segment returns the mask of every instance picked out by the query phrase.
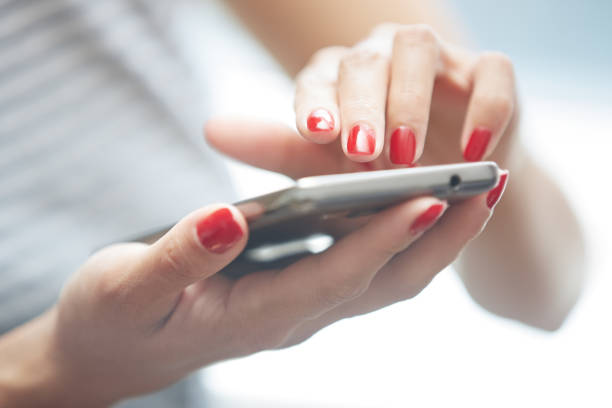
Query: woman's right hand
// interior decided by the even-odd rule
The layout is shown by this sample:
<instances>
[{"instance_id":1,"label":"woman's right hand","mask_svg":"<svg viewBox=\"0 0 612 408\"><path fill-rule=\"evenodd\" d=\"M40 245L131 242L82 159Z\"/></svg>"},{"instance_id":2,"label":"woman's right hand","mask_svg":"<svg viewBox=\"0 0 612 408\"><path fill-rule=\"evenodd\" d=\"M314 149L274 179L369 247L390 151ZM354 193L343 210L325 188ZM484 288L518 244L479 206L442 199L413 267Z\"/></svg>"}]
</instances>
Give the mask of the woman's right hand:
<instances>
[{"instance_id":1,"label":"woman's right hand","mask_svg":"<svg viewBox=\"0 0 612 408\"><path fill-rule=\"evenodd\" d=\"M108 247L93 255L66 285L57 304L46 314L0 339L0 405L104 406L130 396L157 390L178 380L197 368L222 360L299 343L320 329L342 318L372 311L418 294L440 270L452 262L464 246L481 231L491 214L484 195L450 206L442 218L448 204L431 197L416 198L371 217L369 222L348 234L325 252L305 258L282 270L267 270L232 280L218 273L243 250L248 234L244 216L233 206L215 205L200 209L187 216L154 244L121 244ZM283 143L284 138L266 131L270 143ZM232 126L216 128L216 134L233 133ZM281 163L271 157L270 168ZM303 143L293 135L290 143ZM223 142L216 141L223 151Z\"/></svg>"}]
</instances>

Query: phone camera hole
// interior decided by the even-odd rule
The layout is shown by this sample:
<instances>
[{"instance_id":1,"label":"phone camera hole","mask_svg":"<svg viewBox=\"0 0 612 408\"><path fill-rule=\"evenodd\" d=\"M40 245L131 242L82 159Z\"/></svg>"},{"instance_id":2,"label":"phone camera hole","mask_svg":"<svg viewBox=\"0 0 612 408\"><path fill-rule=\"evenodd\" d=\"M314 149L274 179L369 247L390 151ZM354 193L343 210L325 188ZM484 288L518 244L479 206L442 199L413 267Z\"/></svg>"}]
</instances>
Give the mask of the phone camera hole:
<instances>
[{"instance_id":1,"label":"phone camera hole","mask_svg":"<svg viewBox=\"0 0 612 408\"><path fill-rule=\"evenodd\" d=\"M460 184L461 184L461 178L460 176L455 174L451 176L449 182L450 186L453 190L457 190L458 189Z\"/></svg>"}]
</instances>

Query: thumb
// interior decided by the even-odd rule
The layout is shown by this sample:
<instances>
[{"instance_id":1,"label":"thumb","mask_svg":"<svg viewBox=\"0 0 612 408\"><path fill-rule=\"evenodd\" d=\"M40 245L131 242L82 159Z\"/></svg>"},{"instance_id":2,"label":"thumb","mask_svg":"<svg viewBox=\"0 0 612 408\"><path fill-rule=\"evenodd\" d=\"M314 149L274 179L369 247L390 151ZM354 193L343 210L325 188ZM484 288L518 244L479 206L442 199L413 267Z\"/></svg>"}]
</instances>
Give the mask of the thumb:
<instances>
[{"instance_id":1,"label":"thumb","mask_svg":"<svg viewBox=\"0 0 612 408\"><path fill-rule=\"evenodd\" d=\"M156 242L146 249L139 267L134 272L133 278L137 283L132 294L140 304L159 305L163 310L174 305L179 294L189 285L217 273L241 253L247 241L248 228L244 217L235 207L227 205L211 205L195 211L184 218Z\"/></svg>"}]
</instances>

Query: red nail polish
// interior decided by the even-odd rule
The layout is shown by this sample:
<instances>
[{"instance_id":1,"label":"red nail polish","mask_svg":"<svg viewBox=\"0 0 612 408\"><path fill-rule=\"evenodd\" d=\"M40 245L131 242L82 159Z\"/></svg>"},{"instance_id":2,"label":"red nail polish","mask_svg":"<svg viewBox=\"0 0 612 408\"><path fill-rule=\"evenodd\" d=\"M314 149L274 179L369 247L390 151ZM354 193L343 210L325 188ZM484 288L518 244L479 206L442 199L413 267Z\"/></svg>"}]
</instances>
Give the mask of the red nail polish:
<instances>
[{"instance_id":1,"label":"red nail polish","mask_svg":"<svg viewBox=\"0 0 612 408\"><path fill-rule=\"evenodd\" d=\"M414 160L416 148L416 140L414 132L406 126L400 126L392 133L390 141L390 159L393 164L412 164Z\"/></svg>"},{"instance_id":2,"label":"red nail polish","mask_svg":"<svg viewBox=\"0 0 612 408\"><path fill-rule=\"evenodd\" d=\"M330 131L334 129L335 122L333 117L330 112L324 109L316 109L308 116L307 121L307 127L309 131L313 132Z\"/></svg>"},{"instance_id":3,"label":"red nail polish","mask_svg":"<svg viewBox=\"0 0 612 408\"><path fill-rule=\"evenodd\" d=\"M203 246L212 252L219 254L224 252L234 245L243 235L242 228L235 220L231 211L225 207L212 213L207 217L199 222L196 228L198 237Z\"/></svg>"},{"instance_id":4,"label":"red nail polish","mask_svg":"<svg viewBox=\"0 0 612 408\"><path fill-rule=\"evenodd\" d=\"M352 128L349 134L347 145L347 149L348 153L356 155L370 155L374 153L376 142L375 131L366 124L355 124Z\"/></svg>"},{"instance_id":5,"label":"red nail polish","mask_svg":"<svg viewBox=\"0 0 612 408\"><path fill-rule=\"evenodd\" d=\"M508 174L507 170L500 175L498 185L488 192L486 202L489 209L491 209L495 206L502 194L505 188L507 180Z\"/></svg>"},{"instance_id":6,"label":"red nail polish","mask_svg":"<svg viewBox=\"0 0 612 408\"><path fill-rule=\"evenodd\" d=\"M486 150L491 138L491 132L489 129L482 127L476 127L473 131L463 154L466 161L479 161L483 156Z\"/></svg>"},{"instance_id":7,"label":"red nail polish","mask_svg":"<svg viewBox=\"0 0 612 408\"><path fill-rule=\"evenodd\" d=\"M432 205L425 211L417 217L410 227L410 231L414 236L426 230L431 227L440 216L443 211L446 207L443 203L439 203Z\"/></svg>"}]
</instances>

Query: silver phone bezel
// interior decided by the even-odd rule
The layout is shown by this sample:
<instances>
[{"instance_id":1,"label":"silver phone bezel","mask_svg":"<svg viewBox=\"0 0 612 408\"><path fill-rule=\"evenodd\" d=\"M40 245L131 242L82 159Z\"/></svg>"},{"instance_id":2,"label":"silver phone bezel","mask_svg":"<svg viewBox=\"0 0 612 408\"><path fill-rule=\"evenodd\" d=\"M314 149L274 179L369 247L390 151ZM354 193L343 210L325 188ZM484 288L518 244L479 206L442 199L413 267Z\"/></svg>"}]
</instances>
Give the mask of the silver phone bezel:
<instances>
[{"instance_id":1,"label":"silver phone bezel","mask_svg":"<svg viewBox=\"0 0 612 408\"><path fill-rule=\"evenodd\" d=\"M341 212L355 215L378 211L383 208L418 196L431 195L450 201L458 200L488 191L498 183L500 170L495 162L476 162L363 172L306 177L296 180L295 185L288 188L234 203L239 209L254 208L258 209L250 215L243 211L248 220L250 237L247 249L257 246L259 237L265 237L267 228L271 231L269 235L273 235L278 228L292 229L292 222L307 222L329 214ZM139 242L152 243L167 232L172 226L168 226L132 240ZM456 175L461 181L454 186L451 180Z\"/></svg>"},{"instance_id":2,"label":"silver phone bezel","mask_svg":"<svg viewBox=\"0 0 612 408\"><path fill-rule=\"evenodd\" d=\"M499 179L500 170L495 162L478 162L375 171L317 176L298 179L292 187L272 193L235 203L239 207L255 203L262 208L262 214L249 220L249 226L251 231L305 216L341 211L363 211L374 210L419 196L430 195L452 201L482 193L491 189L496 185ZM452 179L458 179L459 183L453 184Z\"/></svg>"}]
</instances>

